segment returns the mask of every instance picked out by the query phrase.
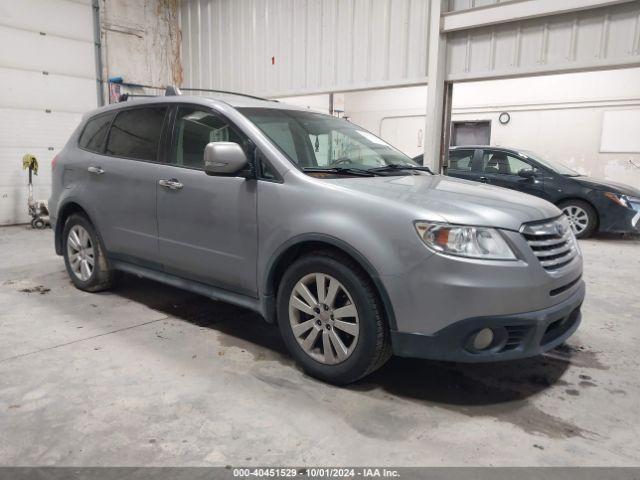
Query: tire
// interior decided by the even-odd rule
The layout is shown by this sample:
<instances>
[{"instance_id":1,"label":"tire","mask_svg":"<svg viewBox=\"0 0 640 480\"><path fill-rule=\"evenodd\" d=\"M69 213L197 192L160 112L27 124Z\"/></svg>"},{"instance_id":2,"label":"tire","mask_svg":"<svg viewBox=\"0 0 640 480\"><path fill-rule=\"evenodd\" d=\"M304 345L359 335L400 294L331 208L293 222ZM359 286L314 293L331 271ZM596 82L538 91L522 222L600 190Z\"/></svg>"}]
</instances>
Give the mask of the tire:
<instances>
[{"instance_id":1,"label":"tire","mask_svg":"<svg viewBox=\"0 0 640 480\"><path fill-rule=\"evenodd\" d=\"M47 225L45 221L41 218L34 218L31 222L31 224L32 228L37 229L45 229Z\"/></svg>"},{"instance_id":2,"label":"tire","mask_svg":"<svg viewBox=\"0 0 640 480\"><path fill-rule=\"evenodd\" d=\"M302 257L295 261L285 273L280 283L277 302L278 322L282 337L289 351L305 372L312 376L332 384L345 385L356 381L371 373L383 365L391 355L390 334L377 291L368 277L356 263L347 257L333 251L316 251ZM299 282L306 286L316 304L306 300ZM318 287L318 278L325 288ZM294 325L300 325L294 334ZM302 305L297 300L303 300Z\"/></svg>"},{"instance_id":3,"label":"tire","mask_svg":"<svg viewBox=\"0 0 640 480\"><path fill-rule=\"evenodd\" d=\"M581 200L567 200L558 204L558 206L569 219L572 228L577 238L587 238L591 236L597 228L598 218L595 209L589 204Z\"/></svg>"},{"instance_id":4,"label":"tire","mask_svg":"<svg viewBox=\"0 0 640 480\"><path fill-rule=\"evenodd\" d=\"M111 288L117 279L117 272L109 268L104 248L95 228L87 217L81 214L72 214L66 221L63 231L63 253L67 272L73 283L78 289L90 292L98 292Z\"/></svg>"}]
</instances>

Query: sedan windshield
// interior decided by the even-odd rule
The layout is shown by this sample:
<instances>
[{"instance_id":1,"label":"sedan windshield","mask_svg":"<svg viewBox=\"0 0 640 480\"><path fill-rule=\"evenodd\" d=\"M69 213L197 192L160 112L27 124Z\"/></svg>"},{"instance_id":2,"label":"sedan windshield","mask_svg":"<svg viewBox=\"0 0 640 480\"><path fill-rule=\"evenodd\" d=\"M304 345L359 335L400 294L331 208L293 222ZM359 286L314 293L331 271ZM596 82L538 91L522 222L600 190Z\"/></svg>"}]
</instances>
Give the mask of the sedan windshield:
<instances>
[{"instance_id":1,"label":"sedan windshield","mask_svg":"<svg viewBox=\"0 0 640 480\"><path fill-rule=\"evenodd\" d=\"M337 174L358 175L406 174L410 171L414 173L423 170L414 161L384 141L367 131L345 120L323 114L305 111L262 108L240 108L241 113L254 123L296 166L304 171L311 172L325 171Z\"/></svg>"},{"instance_id":2,"label":"sedan windshield","mask_svg":"<svg viewBox=\"0 0 640 480\"><path fill-rule=\"evenodd\" d=\"M530 158L556 173L566 176L575 177L580 175L579 173L559 163L548 160L543 159L536 154L532 152L526 151L519 152L526 157Z\"/></svg>"}]
</instances>

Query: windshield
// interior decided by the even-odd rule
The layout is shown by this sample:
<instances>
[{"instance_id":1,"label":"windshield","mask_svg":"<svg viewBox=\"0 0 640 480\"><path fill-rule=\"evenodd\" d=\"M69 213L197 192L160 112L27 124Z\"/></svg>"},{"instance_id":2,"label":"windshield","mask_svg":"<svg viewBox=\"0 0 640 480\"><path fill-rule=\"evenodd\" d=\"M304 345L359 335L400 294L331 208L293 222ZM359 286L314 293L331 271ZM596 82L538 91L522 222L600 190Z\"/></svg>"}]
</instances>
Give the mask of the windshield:
<instances>
[{"instance_id":1,"label":"windshield","mask_svg":"<svg viewBox=\"0 0 640 480\"><path fill-rule=\"evenodd\" d=\"M345 120L323 114L304 111L261 108L239 108L238 110L254 123L295 165L304 170L321 170L344 169L373 171L378 168L389 166L404 167L418 167L417 163L384 141L367 131Z\"/></svg>"},{"instance_id":2,"label":"windshield","mask_svg":"<svg viewBox=\"0 0 640 480\"><path fill-rule=\"evenodd\" d=\"M580 176L579 173L559 163L548 160L542 159L536 154L532 152L528 151L520 151L520 154L532 159L539 163L543 166L559 174L567 176Z\"/></svg>"}]
</instances>

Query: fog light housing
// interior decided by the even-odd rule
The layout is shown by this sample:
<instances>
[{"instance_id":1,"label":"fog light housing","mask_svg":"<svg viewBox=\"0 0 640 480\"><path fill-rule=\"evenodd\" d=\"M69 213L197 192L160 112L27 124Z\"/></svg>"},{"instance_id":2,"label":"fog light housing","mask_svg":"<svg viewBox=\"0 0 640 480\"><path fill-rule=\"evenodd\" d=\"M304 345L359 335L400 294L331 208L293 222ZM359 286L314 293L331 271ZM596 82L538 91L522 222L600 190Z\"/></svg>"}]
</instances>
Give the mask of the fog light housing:
<instances>
[{"instance_id":1,"label":"fog light housing","mask_svg":"<svg viewBox=\"0 0 640 480\"><path fill-rule=\"evenodd\" d=\"M476 333L473 337L472 345L474 349L479 351L484 350L488 348L493 344L494 340L494 333L492 329L488 328L484 328Z\"/></svg>"}]
</instances>

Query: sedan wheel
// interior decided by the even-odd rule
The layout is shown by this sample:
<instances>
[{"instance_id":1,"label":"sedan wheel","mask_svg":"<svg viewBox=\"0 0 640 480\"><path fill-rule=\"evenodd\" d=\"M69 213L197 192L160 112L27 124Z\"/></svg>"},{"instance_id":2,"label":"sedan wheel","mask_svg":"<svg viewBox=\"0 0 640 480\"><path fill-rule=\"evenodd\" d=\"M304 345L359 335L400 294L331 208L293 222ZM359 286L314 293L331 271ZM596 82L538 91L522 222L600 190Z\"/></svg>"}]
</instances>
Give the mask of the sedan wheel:
<instances>
[{"instance_id":1,"label":"sedan wheel","mask_svg":"<svg viewBox=\"0 0 640 480\"><path fill-rule=\"evenodd\" d=\"M357 309L351 295L344 285L332 276L322 273L310 273L297 282L291 293L289 300L289 319L293 333L299 345L308 356L323 364L334 365L343 362L351 356L357 344L360 331L360 323Z\"/></svg>"},{"instance_id":2,"label":"sedan wheel","mask_svg":"<svg viewBox=\"0 0 640 480\"><path fill-rule=\"evenodd\" d=\"M67 241L67 253L71 270L76 277L82 281L88 281L93 273L95 262L95 254L93 245L89 234L83 226L75 224L69 231Z\"/></svg>"},{"instance_id":3,"label":"sedan wheel","mask_svg":"<svg viewBox=\"0 0 640 480\"><path fill-rule=\"evenodd\" d=\"M588 215L586 211L580 207L575 205L567 205L563 210L569 221L569 223L575 235L580 235L585 231L589 224L589 219Z\"/></svg>"}]
</instances>

